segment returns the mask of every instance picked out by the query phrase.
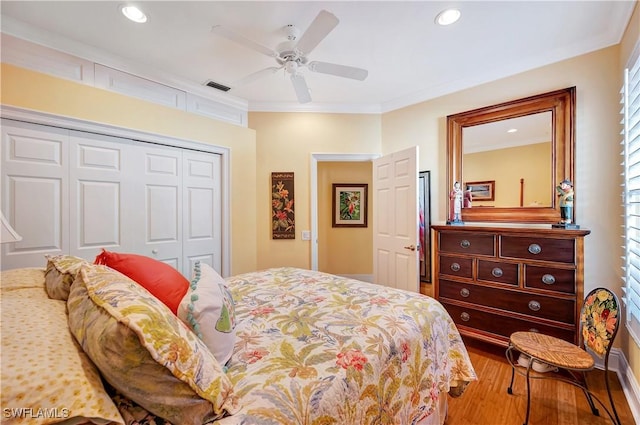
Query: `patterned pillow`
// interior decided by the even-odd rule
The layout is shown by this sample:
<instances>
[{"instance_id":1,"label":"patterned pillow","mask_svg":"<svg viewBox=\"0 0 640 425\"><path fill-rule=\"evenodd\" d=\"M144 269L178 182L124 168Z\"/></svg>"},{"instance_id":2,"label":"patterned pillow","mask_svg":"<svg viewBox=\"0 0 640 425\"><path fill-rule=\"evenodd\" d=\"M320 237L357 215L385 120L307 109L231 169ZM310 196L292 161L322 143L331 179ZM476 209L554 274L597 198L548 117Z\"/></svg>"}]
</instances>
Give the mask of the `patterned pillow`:
<instances>
[{"instance_id":1,"label":"patterned pillow","mask_svg":"<svg viewBox=\"0 0 640 425\"><path fill-rule=\"evenodd\" d=\"M72 287L67 305L69 313L69 327L83 349L101 371L104 378L119 392L149 411L175 424L200 425L235 411L236 398L231 383L215 358L202 342L163 304L137 283L109 267L97 265L86 265L81 268L78 278Z\"/></svg>"},{"instance_id":2,"label":"patterned pillow","mask_svg":"<svg viewBox=\"0 0 640 425\"><path fill-rule=\"evenodd\" d=\"M232 296L224 280L209 264L199 262L195 263L193 275L189 290L178 307L178 317L186 323L206 345L216 358L220 364L225 365L231 357L236 337L235 326L235 308Z\"/></svg>"},{"instance_id":3,"label":"patterned pillow","mask_svg":"<svg viewBox=\"0 0 640 425\"><path fill-rule=\"evenodd\" d=\"M66 301L69 295L71 285L75 279L78 272L81 266L89 263L81 258L68 255L45 255L47 262L45 277L45 287L49 298Z\"/></svg>"},{"instance_id":4,"label":"patterned pillow","mask_svg":"<svg viewBox=\"0 0 640 425\"><path fill-rule=\"evenodd\" d=\"M1 272L2 289L0 322L2 354L0 381L1 404L3 409L1 423L5 425L43 425L63 422L71 424L86 423L120 425L124 424L123 419L103 386L99 372L69 332L65 302L49 298L44 288L44 269L14 269Z\"/></svg>"},{"instance_id":5,"label":"patterned pillow","mask_svg":"<svg viewBox=\"0 0 640 425\"><path fill-rule=\"evenodd\" d=\"M189 283L187 279L178 271L170 265L146 256L135 254L110 252L103 249L101 254L96 257L95 264L99 264L106 265L122 273L141 285L167 306L176 315L179 303L188 289Z\"/></svg>"}]
</instances>

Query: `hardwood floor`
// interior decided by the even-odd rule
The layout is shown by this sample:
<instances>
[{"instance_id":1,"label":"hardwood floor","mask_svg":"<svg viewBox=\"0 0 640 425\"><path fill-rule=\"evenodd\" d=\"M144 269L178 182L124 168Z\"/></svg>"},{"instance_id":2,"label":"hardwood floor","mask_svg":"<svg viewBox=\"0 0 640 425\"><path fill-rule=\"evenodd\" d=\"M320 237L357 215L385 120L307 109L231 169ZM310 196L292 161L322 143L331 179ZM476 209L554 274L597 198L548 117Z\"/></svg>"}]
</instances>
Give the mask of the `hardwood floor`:
<instances>
[{"instance_id":1,"label":"hardwood floor","mask_svg":"<svg viewBox=\"0 0 640 425\"><path fill-rule=\"evenodd\" d=\"M449 398L449 412L445 425L523 425L526 411L526 381L524 377L516 374L512 395L507 394L507 390L511 377L511 366L505 359L504 349L475 341L470 339L465 339L466 344L479 380L469 385L465 393L459 398ZM605 425L612 424L605 411L599 407L601 417L594 416L591 412L583 392L578 388L565 383L550 379L532 380L530 425ZM635 422L615 372L610 372L611 386L617 411L623 425L631 425ZM587 375L588 386L609 409L603 371L595 370Z\"/></svg>"}]
</instances>

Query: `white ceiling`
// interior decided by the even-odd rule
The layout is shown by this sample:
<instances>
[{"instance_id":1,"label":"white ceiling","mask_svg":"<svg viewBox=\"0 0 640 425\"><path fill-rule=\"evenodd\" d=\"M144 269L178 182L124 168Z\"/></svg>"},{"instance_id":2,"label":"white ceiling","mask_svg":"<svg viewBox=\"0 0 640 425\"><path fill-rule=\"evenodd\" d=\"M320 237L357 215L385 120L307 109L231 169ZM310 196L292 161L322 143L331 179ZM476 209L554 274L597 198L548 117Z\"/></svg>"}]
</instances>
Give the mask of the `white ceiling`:
<instances>
[{"instance_id":1,"label":"white ceiling","mask_svg":"<svg viewBox=\"0 0 640 425\"><path fill-rule=\"evenodd\" d=\"M246 101L250 111L299 111L386 112L619 43L636 1L298 1L284 2L262 1L140 1L135 3L149 15L147 24L137 24L124 19L118 7L124 1L11 1L1 0L2 32L64 51L68 53L181 88L202 84L209 80L233 87L235 82L256 71L276 65L275 60L212 33L211 26L222 25L271 49L286 39L283 27L293 23L303 32L322 9L329 11L338 17L340 23L309 55L309 59L364 68L370 71L365 82L311 72L306 68L304 73L314 101L302 105L298 103L290 81L282 70L224 94L213 89L215 98ZM436 14L450 5L462 11L462 18L449 28L434 24Z\"/></svg>"}]
</instances>

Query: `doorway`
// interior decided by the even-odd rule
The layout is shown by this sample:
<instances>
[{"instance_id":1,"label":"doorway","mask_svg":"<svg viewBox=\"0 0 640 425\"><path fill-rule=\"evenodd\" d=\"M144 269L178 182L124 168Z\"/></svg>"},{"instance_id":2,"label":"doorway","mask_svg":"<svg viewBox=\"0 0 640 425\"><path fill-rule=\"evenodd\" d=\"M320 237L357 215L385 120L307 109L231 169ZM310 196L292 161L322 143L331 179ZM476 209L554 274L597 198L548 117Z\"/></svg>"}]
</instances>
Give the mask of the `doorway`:
<instances>
[{"instance_id":1,"label":"doorway","mask_svg":"<svg viewBox=\"0 0 640 425\"><path fill-rule=\"evenodd\" d=\"M381 155L377 154L335 154L311 153L310 189L311 191L310 197L311 205L311 232L312 236L311 245L311 269L317 271L319 265L318 254L319 250L318 231L319 230L318 223L319 219L318 204L318 162L370 162ZM359 278L366 279L366 275Z\"/></svg>"}]
</instances>

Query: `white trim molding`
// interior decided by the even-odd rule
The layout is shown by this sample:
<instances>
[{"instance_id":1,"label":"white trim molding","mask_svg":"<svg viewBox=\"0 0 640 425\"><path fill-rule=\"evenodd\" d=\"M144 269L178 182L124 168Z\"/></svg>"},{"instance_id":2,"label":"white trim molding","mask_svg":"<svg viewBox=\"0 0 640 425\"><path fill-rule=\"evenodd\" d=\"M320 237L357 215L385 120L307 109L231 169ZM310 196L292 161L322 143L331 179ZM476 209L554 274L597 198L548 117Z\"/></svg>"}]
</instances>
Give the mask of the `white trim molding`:
<instances>
[{"instance_id":1,"label":"white trim molding","mask_svg":"<svg viewBox=\"0 0 640 425\"><path fill-rule=\"evenodd\" d=\"M122 65L117 61L106 60L102 63L95 60L86 59L25 40L2 32L1 37L2 62L46 74L140 99L244 127L248 126L248 105L246 101L242 101L229 95L220 95L208 87L184 83L164 76L159 71L148 73Z\"/></svg>"}]
</instances>

